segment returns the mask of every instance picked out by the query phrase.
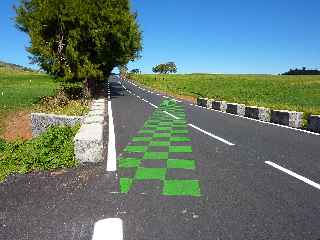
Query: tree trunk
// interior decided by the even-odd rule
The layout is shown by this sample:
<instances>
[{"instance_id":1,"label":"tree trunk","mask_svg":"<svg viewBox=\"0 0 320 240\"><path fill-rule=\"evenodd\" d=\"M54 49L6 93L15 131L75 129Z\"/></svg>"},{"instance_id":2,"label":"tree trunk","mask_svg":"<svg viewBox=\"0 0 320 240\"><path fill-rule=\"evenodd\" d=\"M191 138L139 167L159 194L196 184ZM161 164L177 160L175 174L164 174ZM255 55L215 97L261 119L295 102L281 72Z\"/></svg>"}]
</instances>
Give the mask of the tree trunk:
<instances>
[{"instance_id":1,"label":"tree trunk","mask_svg":"<svg viewBox=\"0 0 320 240\"><path fill-rule=\"evenodd\" d=\"M91 78L86 77L84 80L84 93L85 97L90 98L94 96L95 90L95 81Z\"/></svg>"}]
</instances>

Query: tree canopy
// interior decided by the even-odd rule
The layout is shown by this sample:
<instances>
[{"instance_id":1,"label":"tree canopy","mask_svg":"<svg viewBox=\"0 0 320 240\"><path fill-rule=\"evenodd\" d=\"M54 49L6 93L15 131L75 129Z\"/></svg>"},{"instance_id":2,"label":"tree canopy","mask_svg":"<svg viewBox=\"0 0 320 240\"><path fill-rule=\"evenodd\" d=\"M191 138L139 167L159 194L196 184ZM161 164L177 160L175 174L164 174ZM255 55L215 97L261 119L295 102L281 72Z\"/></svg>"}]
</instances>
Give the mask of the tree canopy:
<instances>
[{"instance_id":1,"label":"tree canopy","mask_svg":"<svg viewBox=\"0 0 320 240\"><path fill-rule=\"evenodd\" d=\"M166 74L171 73L175 73L177 72L177 68L174 62L168 62L164 64L160 64L154 67L153 67L152 71L155 73Z\"/></svg>"},{"instance_id":2,"label":"tree canopy","mask_svg":"<svg viewBox=\"0 0 320 240\"><path fill-rule=\"evenodd\" d=\"M142 37L136 19L136 14L131 12L129 0L47 0L21 0L19 5L16 9L16 22L19 29L29 35L31 43L27 50L32 54L32 61L39 64L42 69L55 76L60 77L68 81L80 81L86 78L96 78L105 77L109 75L114 67L124 65L138 57L142 47Z\"/></svg>"},{"instance_id":3,"label":"tree canopy","mask_svg":"<svg viewBox=\"0 0 320 240\"><path fill-rule=\"evenodd\" d=\"M316 69L306 69L306 67L302 67L302 69L297 69L299 68L294 69L290 69L289 71L282 74L283 75L320 75L320 71Z\"/></svg>"}]
</instances>

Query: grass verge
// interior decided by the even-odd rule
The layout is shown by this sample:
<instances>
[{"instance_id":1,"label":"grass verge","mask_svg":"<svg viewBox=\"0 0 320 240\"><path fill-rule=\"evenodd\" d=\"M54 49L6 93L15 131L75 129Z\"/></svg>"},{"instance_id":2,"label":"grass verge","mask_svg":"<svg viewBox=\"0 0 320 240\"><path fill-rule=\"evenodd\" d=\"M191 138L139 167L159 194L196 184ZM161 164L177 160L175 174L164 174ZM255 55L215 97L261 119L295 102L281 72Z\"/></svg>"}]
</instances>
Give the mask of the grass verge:
<instances>
[{"instance_id":1,"label":"grass verge","mask_svg":"<svg viewBox=\"0 0 320 240\"><path fill-rule=\"evenodd\" d=\"M56 82L49 76L44 74L39 73L29 72L7 68L0 67L0 134L3 133L5 126L5 120L9 113L15 112L23 110L31 110L39 100L42 96L50 96L54 95L56 91L60 84Z\"/></svg>"},{"instance_id":2,"label":"grass verge","mask_svg":"<svg viewBox=\"0 0 320 240\"><path fill-rule=\"evenodd\" d=\"M51 77L45 74L33 72L28 72L20 70L0 67L0 135L4 133L6 127L9 123L10 119L7 117L16 112L22 111L27 112L33 111L67 115L85 115L89 110L89 100L77 99L79 100L71 100L66 97L61 95L57 90L61 87L60 83L56 81Z\"/></svg>"},{"instance_id":3,"label":"grass verge","mask_svg":"<svg viewBox=\"0 0 320 240\"><path fill-rule=\"evenodd\" d=\"M72 127L60 126L50 127L47 131L37 138L27 141L17 140L13 142L7 142L0 138L0 182L6 179L8 175L16 173L23 174L37 171L50 170L73 167L78 165L78 161L74 157L74 148L73 139L79 128L79 126Z\"/></svg>"},{"instance_id":4,"label":"grass verge","mask_svg":"<svg viewBox=\"0 0 320 240\"><path fill-rule=\"evenodd\" d=\"M143 85L165 92L176 95L193 97L195 98L199 96L206 97L218 100L224 100L230 102L242 103L248 105L266 107L273 109L281 109L299 111L305 112L307 114L320 114L320 76L287 76L265 75L233 75L211 74L186 74L164 75L144 74L142 75L131 75L132 79Z\"/></svg>"}]
</instances>

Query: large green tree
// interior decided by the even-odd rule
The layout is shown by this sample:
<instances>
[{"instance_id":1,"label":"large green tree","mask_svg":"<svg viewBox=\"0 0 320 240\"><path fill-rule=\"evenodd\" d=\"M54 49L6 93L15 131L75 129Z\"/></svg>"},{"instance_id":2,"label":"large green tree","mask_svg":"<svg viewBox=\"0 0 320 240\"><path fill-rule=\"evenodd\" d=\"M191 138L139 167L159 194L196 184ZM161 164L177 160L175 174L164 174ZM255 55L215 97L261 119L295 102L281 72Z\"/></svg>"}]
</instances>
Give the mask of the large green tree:
<instances>
[{"instance_id":1,"label":"large green tree","mask_svg":"<svg viewBox=\"0 0 320 240\"><path fill-rule=\"evenodd\" d=\"M85 79L95 79L105 77L109 75L114 67L124 65L138 57L142 47L142 37L136 19L136 14L131 12L129 0L21 0L19 5L16 9L17 14L16 19L17 27L21 30L27 33L30 37L30 46L28 49L32 56L32 61L39 64L44 70L53 75L60 77L66 81L81 81Z\"/></svg>"}]
</instances>

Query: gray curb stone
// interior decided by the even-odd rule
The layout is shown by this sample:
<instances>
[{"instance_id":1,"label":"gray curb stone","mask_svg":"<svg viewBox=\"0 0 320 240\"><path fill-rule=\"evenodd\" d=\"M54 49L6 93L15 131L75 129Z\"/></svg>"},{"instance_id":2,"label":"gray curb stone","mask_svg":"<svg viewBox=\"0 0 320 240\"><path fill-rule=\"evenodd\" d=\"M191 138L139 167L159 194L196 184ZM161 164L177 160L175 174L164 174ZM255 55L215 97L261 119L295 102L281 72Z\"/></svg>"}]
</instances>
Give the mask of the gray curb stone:
<instances>
[{"instance_id":1,"label":"gray curb stone","mask_svg":"<svg viewBox=\"0 0 320 240\"><path fill-rule=\"evenodd\" d=\"M73 126L82 122L83 118L82 116L74 116L58 115L54 114L38 113L31 113L31 118L32 136L33 138L38 136L47 130L50 126L61 125Z\"/></svg>"},{"instance_id":2,"label":"gray curb stone","mask_svg":"<svg viewBox=\"0 0 320 240\"><path fill-rule=\"evenodd\" d=\"M278 124L284 125L296 128L300 128L302 127L303 119L303 113L301 112L296 112L284 110L272 110L271 113L271 122Z\"/></svg>"},{"instance_id":3,"label":"gray curb stone","mask_svg":"<svg viewBox=\"0 0 320 240\"><path fill-rule=\"evenodd\" d=\"M99 123L91 123L89 124L83 124L74 139L75 156L77 160L78 160L82 163L87 162L93 162L93 163L102 161L104 156L103 130L103 125Z\"/></svg>"},{"instance_id":4,"label":"gray curb stone","mask_svg":"<svg viewBox=\"0 0 320 240\"><path fill-rule=\"evenodd\" d=\"M103 116L105 113L105 111L103 110L92 110L86 115L89 116Z\"/></svg>"},{"instance_id":5,"label":"gray curb stone","mask_svg":"<svg viewBox=\"0 0 320 240\"><path fill-rule=\"evenodd\" d=\"M93 115L89 115L85 117L83 122L84 124L97 123L103 124L104 122L104 117L103 115L91 116Z\"/></svg>"},{"instance_id":6,"label":"gray curb stone","mask_svg":"<svg viewBox=\"0 0 320 240\"><path fill-rule=\"evenodd\" d=\"M223 111L221 112L226 112L227 108L227 102L225 101L213 101L212 104L212 108L216 110Z\"/></svg>"},{"instance_id":7,"label":"gray curb stone","mask_svg":"<svg viewBox=\"0 0 320 240\"><path fill-rule=\"evenodd\" d=\"M212 104L213 100L212 99L204 98L197 98L197 105L200 106L207 108L212 108Z\"/></svg>"},{"instance_id":8,"label":"gray curb stone","mask_svg":"<svg viewBox=\"0 0 320 240\"><path fill-rule=\"evenodd\" d=\"M206 107L207 105L207 100L209 99L205 98L197 98L197 105L199 106Z\"/></svg>"},{"instance_id":9,"label":"gray curb stone","mask_svg":"<svg viewBox=\"0 0 320 240\"><path fill-rule=\"evenodd\" d=\"M238 115L243 116L245 115L245 106L244 104L232 103L227 103L227 110L225 110L229 113Z\"/></svg>"},{"instance_id":10,"label":"gray curb stone","mask_svg":"<svg viewBox=\"0 0 320 240\"><path fill-rule=\"evenodd\" d=\"M308 122L308 130L315 132L320 133L320 115L311 115L310 117L309 115Z\"/></svg>"},{"instance_id":11,"label":"gray curb stone","mask_svg":"<svg viewBox=\"0 0 320 240\"><path fill-rule=\"evenodd\" d=\"M271 118L271 110L267 108L252 106L246 106L245 111L245 116L251 118L256 119L267 122L270 122Z\"/></svg>"},{"instance_id":12,"label":"gray curb stone","mask_svg":"<svg viewBox=\"0 0 320 240\"><path fill-rule=\"evenodd\" d=\"M101 99L97 100L94 100L89 112L84 119L84 123L76 135L74 139L74 146L75 156L81 163L90 162L94 163L103 161L105 157L106 151L104 139L104 132L106 120L106 103L105 99Z\"/></svg>"}]
</instances>

